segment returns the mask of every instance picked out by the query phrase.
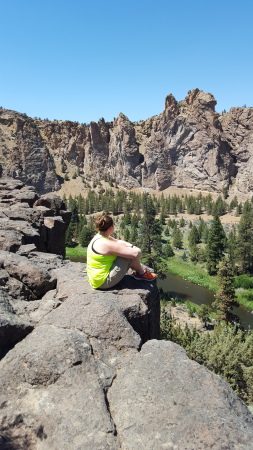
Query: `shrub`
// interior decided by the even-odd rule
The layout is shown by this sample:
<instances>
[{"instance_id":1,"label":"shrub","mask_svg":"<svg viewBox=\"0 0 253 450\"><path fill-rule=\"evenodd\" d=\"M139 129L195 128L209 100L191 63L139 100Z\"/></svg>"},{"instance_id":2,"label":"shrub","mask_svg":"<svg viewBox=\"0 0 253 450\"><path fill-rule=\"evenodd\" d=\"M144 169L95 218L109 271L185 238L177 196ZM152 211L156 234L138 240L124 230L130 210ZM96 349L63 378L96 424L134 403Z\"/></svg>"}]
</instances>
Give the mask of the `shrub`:
<instances>
[{"instance_id":1,"label":"shrub","mask_svg":"<svg viewBox=\"0 0 253 450\"><path fill-rule=\"evenodd\" d=\"M234 279L234 287L237 288L249 289L253 288L253 278L248 276L245 274L237 276Z\"/></svg>"},{"instance_id":2,"label":"shrub","mask_svg":"<svg viewBox=\"0 0 253 450\"><path fill-rule=\"evenodd\" d=\"M253 292L251 291L247 291L249 292L244 292L242 293L242 297L248 301L253 301Z\"/></svg>"},{"instance_id":3,"label":"shrub","mask_svg":"<svg viewBox=\"0 0 253 450\"><path fill-rule=\"evenodd\" d=\"M187 311L190 317L194 317L195 314L197 310L196 306L195 306L191 303L187 301L185 304L187 308Z\"/></svg>"}]
</instances>

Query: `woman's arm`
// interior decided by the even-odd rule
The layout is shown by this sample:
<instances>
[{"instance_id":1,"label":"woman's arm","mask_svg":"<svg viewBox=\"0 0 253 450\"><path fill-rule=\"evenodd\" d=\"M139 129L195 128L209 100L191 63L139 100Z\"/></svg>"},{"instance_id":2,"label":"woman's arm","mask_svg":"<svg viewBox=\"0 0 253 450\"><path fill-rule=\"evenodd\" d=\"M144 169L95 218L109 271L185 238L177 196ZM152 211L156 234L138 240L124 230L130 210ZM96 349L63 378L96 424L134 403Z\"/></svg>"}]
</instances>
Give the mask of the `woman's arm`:
<instances>
[{"instance_id":1,"label":"woman's arm","mask_svg":"<svg viewBox=\"0 0 253 450\"><path fill-rule=\"evenodd\" d=\"M110 235L109 240L110 240L126 246L129 247L133 247L133 244L130 243L125 241L116 239L111 236Z\"/></svg>"},{"instance_id":2,"label":"woman's arm","mask_svg":"<svg viewBox=\"0 0 253 450\"><path fill-rule=\"evenodd\" d=\"M122 256L122 257L131 259L135 258L141 254L141 251L138 247L132 246L132 244L127 245L126 246L124 242L123 244L116 240L107 239L103 239L98 241L99 246L99 248L97 244L96 248L99 252L105 255L114 254L118 256Z\"/></svg>"}]
</instances>

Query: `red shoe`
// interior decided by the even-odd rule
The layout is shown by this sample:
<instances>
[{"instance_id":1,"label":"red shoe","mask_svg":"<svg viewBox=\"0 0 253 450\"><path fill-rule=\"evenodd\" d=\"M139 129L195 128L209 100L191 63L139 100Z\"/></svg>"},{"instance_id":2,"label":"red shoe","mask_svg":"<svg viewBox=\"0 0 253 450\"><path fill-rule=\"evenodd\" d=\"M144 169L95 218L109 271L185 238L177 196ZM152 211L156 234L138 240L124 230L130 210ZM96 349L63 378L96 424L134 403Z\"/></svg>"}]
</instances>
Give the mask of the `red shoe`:
<instances>
[{"instance_id":1,"label":"red shoe","mask_svg":"<svg viewBox=\"0 0 253 450\"><path fill-rule=\"evenodd\" d=\"M143 274L139 274L136 272L134 272L130 275L132 276L137 280L139 280L152 281L156 279L156 274L152 273L145 269Z\"/></svg>"}]
</instances>

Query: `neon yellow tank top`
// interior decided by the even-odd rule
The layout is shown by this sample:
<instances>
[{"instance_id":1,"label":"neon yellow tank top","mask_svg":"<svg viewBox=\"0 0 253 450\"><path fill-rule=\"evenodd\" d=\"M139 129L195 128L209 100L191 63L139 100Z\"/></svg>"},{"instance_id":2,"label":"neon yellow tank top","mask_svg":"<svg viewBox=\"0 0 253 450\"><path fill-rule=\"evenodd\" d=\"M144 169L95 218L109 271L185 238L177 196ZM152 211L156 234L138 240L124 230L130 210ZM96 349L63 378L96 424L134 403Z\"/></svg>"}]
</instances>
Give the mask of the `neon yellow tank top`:
<instances>
[{"instance_id":1,"label":"neon yellow tank top","mask_svg":"<svg viewBox=\"0 0 253 450\"><path fill-rule=\"evenodd\" d=\"M110 271L112 265L117 256L113 254L111 255L102 255L97 253L93 251L92 247L95 240L102 238L109 239L104 236L97 234L91 241L88 246L87 251L87 265L86 267L88 280L92 287L96 289L100 287L105 281Z\"/></svg>"}]
</instances>

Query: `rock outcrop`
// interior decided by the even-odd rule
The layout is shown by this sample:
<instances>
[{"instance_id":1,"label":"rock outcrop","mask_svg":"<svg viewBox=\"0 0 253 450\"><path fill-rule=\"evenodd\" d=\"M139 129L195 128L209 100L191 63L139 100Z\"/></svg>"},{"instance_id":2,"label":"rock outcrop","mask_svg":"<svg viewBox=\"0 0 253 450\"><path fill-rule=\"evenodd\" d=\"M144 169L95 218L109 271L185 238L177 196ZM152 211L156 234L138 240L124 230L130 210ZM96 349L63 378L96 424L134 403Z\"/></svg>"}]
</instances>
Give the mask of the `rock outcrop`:
<instances>
[{"instance_id":1,"label":"rock outcrop","mask_svg":"<svg viewBox=\"0 0 253 450\"><path fill-rule=\"evenodd\" d=\"M35 187L41 193L57 190L66 169L72 176L75 171L81 174L85 180L114 179L121 186L128 189L140 187L162 190L170 186L199 189L220 192L224 188L231 188L236 191L248 194L253 191L252 179L253 137L253 108L233 108L227 113L219 114L215 112L216 101L211 94L195 89L189 92L185 100L177 102L171 93L166 98L164 111L159 115L138 123L133 123L122 113L112 122L106 123L102 118L98 123L92 122L88 125L65 121L53 121L33 119L13 111L0 109L0 164L2 173L22 180Z\"/></svg>"},{"instance_id":2,"label":"rock outcrop","mask_svg":"<svg viewBox=\"0 0 253 450\"><path fill-rule=\"evenodd\" d=\"M9 248L0 251L0 375L1 382L0 397L0 450L97 449L201 449L250 449L253 437L253 418L244 403L236 397L229 386L218 377L189 359L183 349L176 344L159 340L159 302L156 284L136 280L128 275L113 289L106 291L94 291L88 284L83 263L74 263L63 260L61 255L37 250L34 241L28 244L22 243L24 232L18 241L17 235L9 236ZM57 215L63 206L55 197L36 199L34 204L27 207L26 223L38 232L36 243L40 241L43 225L38 226L38 208L55 208ZM6 211L15 204L17 212L17 185L12 190L9 185L11 203L0 207L1 219L6 220ZM20 197L24 198L24 186L19 185ZM10 222L22 221L18 214L18 219L9 217ZM13 228L18 234L24 228ZM23 215L23 202L19 208ZM5 192L8 185L6 179Z\"/></svg>"}]
</instances>

